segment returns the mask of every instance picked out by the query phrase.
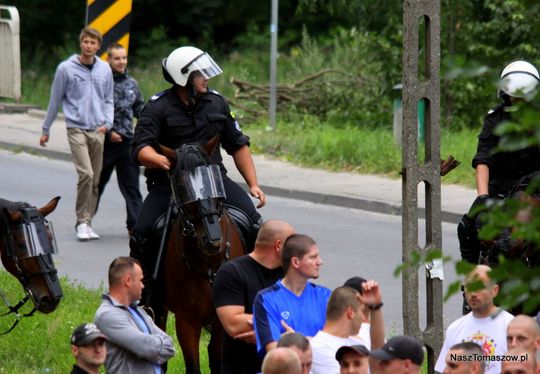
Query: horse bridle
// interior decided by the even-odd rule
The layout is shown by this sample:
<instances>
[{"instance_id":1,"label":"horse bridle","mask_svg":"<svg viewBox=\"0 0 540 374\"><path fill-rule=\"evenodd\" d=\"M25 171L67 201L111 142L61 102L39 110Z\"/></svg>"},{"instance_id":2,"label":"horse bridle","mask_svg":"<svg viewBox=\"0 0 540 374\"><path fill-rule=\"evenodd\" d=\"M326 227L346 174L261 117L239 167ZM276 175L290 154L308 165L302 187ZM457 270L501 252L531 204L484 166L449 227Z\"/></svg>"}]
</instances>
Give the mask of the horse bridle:
<instances>
[{"instance_id":1,"label":"horse bridle","mask_svg":"<svg viewBox=\"0 0 540 374\"><path fill-rule=\"evenodd\" d=\"M35 207L27 206L23 206L20 210L22 214L22 223L8 222L6 230L3 237L7 256L11 259L18 272L17 277L25 290L26 294L17 304L12 305L5 294L0 288L0 296L7 307L8 311L0 315L2 317L14 314L16 319L12 326L6 331L0 334L3 335L8 333L13 330L22 318L32 316L37 309L38 302L32 292L30 285L30 279L39 275L52 276L56 276L57 272L54 266L49 266L46 262L43 257L49 255L44 253L34 256L39 263L41 268L46 268L44 270L28 273L20 263L19 259L15 253L16 249L15 238L13 234L13 230L24 230L23 225L31 223L45 223L48 221L41 216ZM19 310L31 299L34 305L31 311L27 313L20 313ZM50 287L54 297L58 296L58 290L54 287Z\"/></svg>"},{"instance_id":2,"label":"horse bridle","mask_svg":"<svg viewBox=\"0 0 540 374\"><path fill-rule=\"evenodd\" d=\"M198 219L210 214L216 214L220 217L225 214L225 209L221 203L220 205L220 209L216 210L212 210L194 215L185 212L181 205L177 204L178 214L182 222L183 230L181 235L188 237L197 238L197 234L195 228L194 220ZM230 242L231 234L231 220L227 224L227 231L226 238L222 238L221 242L224 242L224 245L220 245L219 251L212 255L216 256L219 255L225 251L225 256L219 267L225 262L230 259L230 254L231 246ZM213 284L217 272L210 266L206 272L192 265L184 252L182 258L187 269L190 271L194 270L207 277L210 284Z\"/></svg>"}]
</instances>

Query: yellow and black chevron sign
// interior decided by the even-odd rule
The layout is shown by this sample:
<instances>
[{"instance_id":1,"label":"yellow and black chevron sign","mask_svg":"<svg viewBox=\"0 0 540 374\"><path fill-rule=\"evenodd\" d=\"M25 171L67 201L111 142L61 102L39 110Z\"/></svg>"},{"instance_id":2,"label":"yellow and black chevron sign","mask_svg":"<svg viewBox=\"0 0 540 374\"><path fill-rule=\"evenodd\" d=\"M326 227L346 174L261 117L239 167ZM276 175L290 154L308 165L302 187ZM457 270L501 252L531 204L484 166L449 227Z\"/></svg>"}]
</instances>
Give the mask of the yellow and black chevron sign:
<instances>
[{"instance_id":1,"label":"yellow and black chevron sign","mask_svg":"<svg viewBox=\"0 0 540 374\"><path fill-rule=\"evenodd\" d=\"M129 48L129 42L132 4L132 0L86 0L87 4L86 15L86 25L96 29L102 33L103 37L103 42L100 49L97 54L104 60L106 59L106 51L109 45L113 43L118 43L122 45L127 49Z\"/></svg>"}]
</instances>

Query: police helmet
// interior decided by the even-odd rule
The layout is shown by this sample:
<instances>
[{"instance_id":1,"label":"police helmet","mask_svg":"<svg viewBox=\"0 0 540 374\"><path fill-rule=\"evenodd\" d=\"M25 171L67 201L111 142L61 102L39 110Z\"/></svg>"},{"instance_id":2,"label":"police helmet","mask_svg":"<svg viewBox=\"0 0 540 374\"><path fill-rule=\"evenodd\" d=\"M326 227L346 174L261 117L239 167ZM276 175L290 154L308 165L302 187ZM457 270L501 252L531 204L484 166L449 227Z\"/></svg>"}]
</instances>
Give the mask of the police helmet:
<instances>
[{"instance_id":1,"label":"police helmet","mask_svg":"<svg viewBox=\"0 0 540 374\"><path fill-rule=\"evenodd\" d=\"M181 86L186 86L189 77L192 72L197 71L201 73L207 80L222 73L221 69L207 53L197 48L190 46L186 46L175 49L168 57L162 60L163 77L169 82Z\"/></svg>"},{"instance_id":2,"label":"police helmet","mask_svg":"<svg viewBox=\"0 0 540 374\"><path fill-rule=\"evenodd\" d=\"M532 99L535 95L540 81L540 77L537 69L531 64L525 61L519 60L508 64L501 73L501 78L499 82L499 96L507 95L512 97L524 99L528 101Z\"/></svg>"}]
</instances>

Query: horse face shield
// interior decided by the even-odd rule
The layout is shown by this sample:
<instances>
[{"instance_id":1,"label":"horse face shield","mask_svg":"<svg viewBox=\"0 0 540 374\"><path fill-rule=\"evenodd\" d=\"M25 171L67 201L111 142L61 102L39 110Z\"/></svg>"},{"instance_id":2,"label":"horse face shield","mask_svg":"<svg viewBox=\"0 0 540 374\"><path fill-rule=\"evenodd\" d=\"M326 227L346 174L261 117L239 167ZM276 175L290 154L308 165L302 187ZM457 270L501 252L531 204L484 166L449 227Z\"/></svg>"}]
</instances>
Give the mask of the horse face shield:
<instances>
[{"instance_id":1,"label":"horse face shield","mask_svg":"<svg viewBox=\"0 0 540 374\"><path fill-rule=\"evenodd\" d=\"M175 178L175 183L172 183L174 197L177 205L181 208L186 205L194 202L198 202L199 210L195 217L190 217L187 219L192 219L201 218L205 228L206 240L208 245L221 240L221 233L219 223L219 218L222 212L218 209L221 205L214 202L224 200L226 196L220 169L218 165L213 164L211 165L198 166L191 171L180 171Z\"/></svg>"},{"instance_id":2,"label":"horse face shield","mask_svg":"<svg viewBox=\"0 0 540 374\"><path fill-rule=\"evenodd\" d=\"M28 294L32 298L37 309L44 313L49 313L55 309L63 294L52 259L52 254L58 253L54 231L52 224L43 218L35 207L21 208L21 222L9 225L9 234L6 240L6 247L8 255L17 261L18 267L22 272L21 277L26 285ZM37 275L42 275L49 292L42 293L38 288L33 286Z\"/></svg>"},{"instance_id":3,"label":"horse face shield","mask_svg":"<svg viewBox=\"0 0 540 374\"><path fill-rule=\"evenodd\" d=\"M224 199L226 197L220 169L218 165L213 164L209 165L198 166L191 171L182 171L178 173L173 184L173 190L177 205L181 206L195 201L216 198Z\"/></svg>"},{"instance_id":4,"label":"horse face shield","mask_svg":"<svg viewBox=\"0 0 540 374\"><path fill-rule=\"evenodd\" d=\"M52 224L41 217L36 208L30 207L21 210L22 218L21 223L10 226L10 231L11 243L8 243L8 252L11 256L15 255L20 258L31 257L35 257L41 255L54 254L58 253L54 231Z\"/></svg>"}]
</instances>

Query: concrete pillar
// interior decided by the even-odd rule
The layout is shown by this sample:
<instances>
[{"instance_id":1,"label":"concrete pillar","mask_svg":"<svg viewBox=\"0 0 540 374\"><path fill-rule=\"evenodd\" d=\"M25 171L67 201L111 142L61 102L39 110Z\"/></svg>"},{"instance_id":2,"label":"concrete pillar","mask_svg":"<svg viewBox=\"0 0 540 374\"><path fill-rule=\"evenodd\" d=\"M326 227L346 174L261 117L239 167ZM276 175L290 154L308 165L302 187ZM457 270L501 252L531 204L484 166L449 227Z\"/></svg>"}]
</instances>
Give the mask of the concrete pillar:
<instances>
[{"instance_id":1,"label":"concrete pillar","mask_svg":"<svg viewBox=\"0 0 540 374\"><path fill-rule=\"evenodd\" d=\"M403 90L402 171L402 184L403 208L402 212L403 248L403 261L408 261L412 252L424 254L431 250L442 248L441 223L440 150L440 0L404 0L403 5ZM443 343L442 272L442 264L437 262L425 264L426 304L426 315L427 323L424 330L420 329L418 292L419 286L419 268L405 266L402 276L403 318L405 334L415 336L422 340L427 349L428 373L433 373L434 364ZM425 246L420 247L418 235L418 186L425 186L426 226ZM421 99L425 101L425 141L423 149L419 149L418 132L418 104ZM419 151L424 153L424 158L419 157Z\"/></svg>"}]
</instances>

